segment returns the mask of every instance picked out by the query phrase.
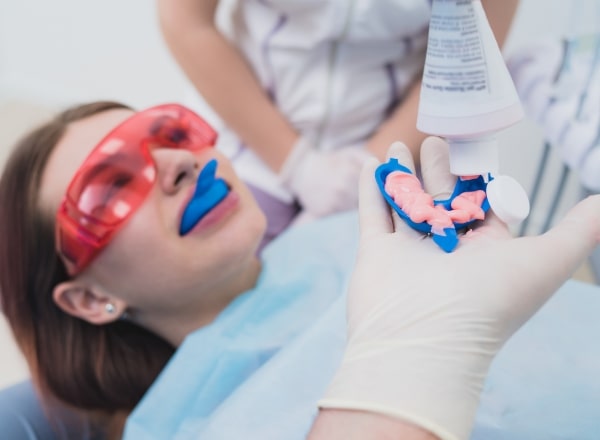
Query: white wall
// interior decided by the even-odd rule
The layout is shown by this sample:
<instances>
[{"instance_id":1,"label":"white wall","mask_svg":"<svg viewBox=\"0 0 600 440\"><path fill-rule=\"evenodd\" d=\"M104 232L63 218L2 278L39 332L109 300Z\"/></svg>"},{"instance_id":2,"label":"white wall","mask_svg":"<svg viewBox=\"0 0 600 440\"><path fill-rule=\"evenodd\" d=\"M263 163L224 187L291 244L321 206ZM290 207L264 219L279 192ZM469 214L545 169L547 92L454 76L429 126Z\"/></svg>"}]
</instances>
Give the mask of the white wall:
<instances>
[{"instance_id":1,"label":"white wall","mask_svg":"<svg viewBox=\"0 0 600 440\"><path fill-rule=\"evenodd\" d=\"M53 104L60 104L97 99L116 99L141 107L159 102L179 99L187 82L171 58L158 31L154 2L147 0L113 0L93 1L71 0L0 0L0 98L32 99Z\"/></svg>"}]
</instances>

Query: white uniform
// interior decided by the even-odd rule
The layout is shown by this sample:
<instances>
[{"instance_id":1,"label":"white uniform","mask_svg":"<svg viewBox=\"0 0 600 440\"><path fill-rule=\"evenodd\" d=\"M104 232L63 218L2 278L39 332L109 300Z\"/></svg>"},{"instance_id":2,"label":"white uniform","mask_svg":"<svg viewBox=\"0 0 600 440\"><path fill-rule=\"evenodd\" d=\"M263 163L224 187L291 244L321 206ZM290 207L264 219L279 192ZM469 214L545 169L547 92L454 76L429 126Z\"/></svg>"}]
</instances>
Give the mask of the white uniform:
<instances>
[{"instance_id":1,"label":"white uniform","mask_svg":"<svg viewBox=\"0 0 600 440\"><path fill-rule=\"evenodd\" d=\"M384 119L389 111L405 94L409 86L420 74L424 63L430 8L430 0L237 0L231 4L220 2L219 19L222 30L246 57L258 78L277 106L299 133L312 141L316 148L324 150L362 145ZM207 117L220 132L219 148L230 158L241 178L283 202L290 202L293 196L281 187L275 174L229 130L218 119L196 93L188 104Z\"/></svg>"}]
</instances>

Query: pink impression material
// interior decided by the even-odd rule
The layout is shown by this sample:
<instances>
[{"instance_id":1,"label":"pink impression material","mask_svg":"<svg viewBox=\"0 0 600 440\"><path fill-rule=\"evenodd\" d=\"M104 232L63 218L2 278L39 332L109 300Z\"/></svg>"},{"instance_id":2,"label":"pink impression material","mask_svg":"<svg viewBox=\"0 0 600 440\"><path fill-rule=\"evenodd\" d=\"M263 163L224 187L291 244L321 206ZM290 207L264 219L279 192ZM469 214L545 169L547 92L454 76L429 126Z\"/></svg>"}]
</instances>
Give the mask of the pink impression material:
<instances>
[{"instance_id":1,"label":"pink impression material","mask_svg":"<svg viewBox=\"0 0 600 440\"><path fill-rule=\"evenodd\" d=\"M409 217L415 223L427 222L432 228L432 233L445 236L444 229L453 228L455 224L462 224L474 220L484 220L485 214L481 205L486 196L484 191L480 190L462 193L455 197L451 204L451 210L447 210L441 205L435 205L432 196L425 192L416 176L412 174L400 171L394 171L387 176L385 184L385 190L392 197L394 201Z\"/></svg>"}]
</instances>

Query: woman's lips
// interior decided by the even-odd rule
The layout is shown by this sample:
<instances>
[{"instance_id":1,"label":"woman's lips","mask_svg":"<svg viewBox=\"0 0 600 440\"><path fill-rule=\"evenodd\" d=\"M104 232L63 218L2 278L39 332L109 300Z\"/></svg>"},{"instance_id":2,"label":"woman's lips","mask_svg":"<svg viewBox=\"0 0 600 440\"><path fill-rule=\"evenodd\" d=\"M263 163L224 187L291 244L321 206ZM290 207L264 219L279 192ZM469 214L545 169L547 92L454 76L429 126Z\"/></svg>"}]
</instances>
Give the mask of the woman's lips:
<instances>
[{"instance_id":1,"label":"woman's lips","mask_svg":"<svg viewBox=\"0 0 600 440\"><path fill-rule=\"evenodd\" d=\"M218 165L217 161L213 159L206 164L198 176L194 190L191 196L185 204L180 218L179 229L179 235L185 235L191 230L226 198L230 191L230 187L223 179L216 176L216 170Z\"/></svg>"},{"instance_id":2,"label":"woman's lips","mask_svg":"<svg viewBox=\"0 0 600 440\"><path fill-rule=\"evenodd\" d=\"M195 224L187 234L200 232L208 229L226 219L238 207L240 199L239 195L235 192L230 190L226 197L216 205Z\"/></svg>"}]
</instances>

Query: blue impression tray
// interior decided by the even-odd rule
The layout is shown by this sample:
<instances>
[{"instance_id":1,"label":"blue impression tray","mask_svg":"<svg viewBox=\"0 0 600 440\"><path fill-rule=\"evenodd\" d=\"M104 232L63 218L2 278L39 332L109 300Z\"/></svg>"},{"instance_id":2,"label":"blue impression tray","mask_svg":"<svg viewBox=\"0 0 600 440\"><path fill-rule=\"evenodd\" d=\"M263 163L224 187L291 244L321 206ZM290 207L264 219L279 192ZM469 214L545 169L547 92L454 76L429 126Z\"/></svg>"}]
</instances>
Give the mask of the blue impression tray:
<instances>
[{"instance_id":1,"label":"blue impression tray","mask_svg":"<svg viewBox=\"0 0 600 440\"><path fill-rule=\"evenodd\" d=\"M427 234L431 234L435 243L446 252L450 252L454 250L458 243L457 232L478 220L471 220L465 223L458 223L454 222L454 228L448 228L444 229L444 235L432 233L432 226L426 222L422 222L418 223L411 220L409 216L399 207L391 196L385 191L385 183L389 174L395 171L401 171L409 174L413 174L411 170L399 163L396 158L391 158L388 162L380 165L375 172L375 178L381 193L387 202L410 227L420 232ZM467 180L458 179L452 195L447 200L434 200L434 206L442 205L447 211L452 210L451 204L456 197L463 193L481 190L485 192L487 187L487 183L482 176L477 177L479 178ZM486 196L481 205L481 208L486 214L490 207L488 200Z\"/></svg>"}]
</instances>

